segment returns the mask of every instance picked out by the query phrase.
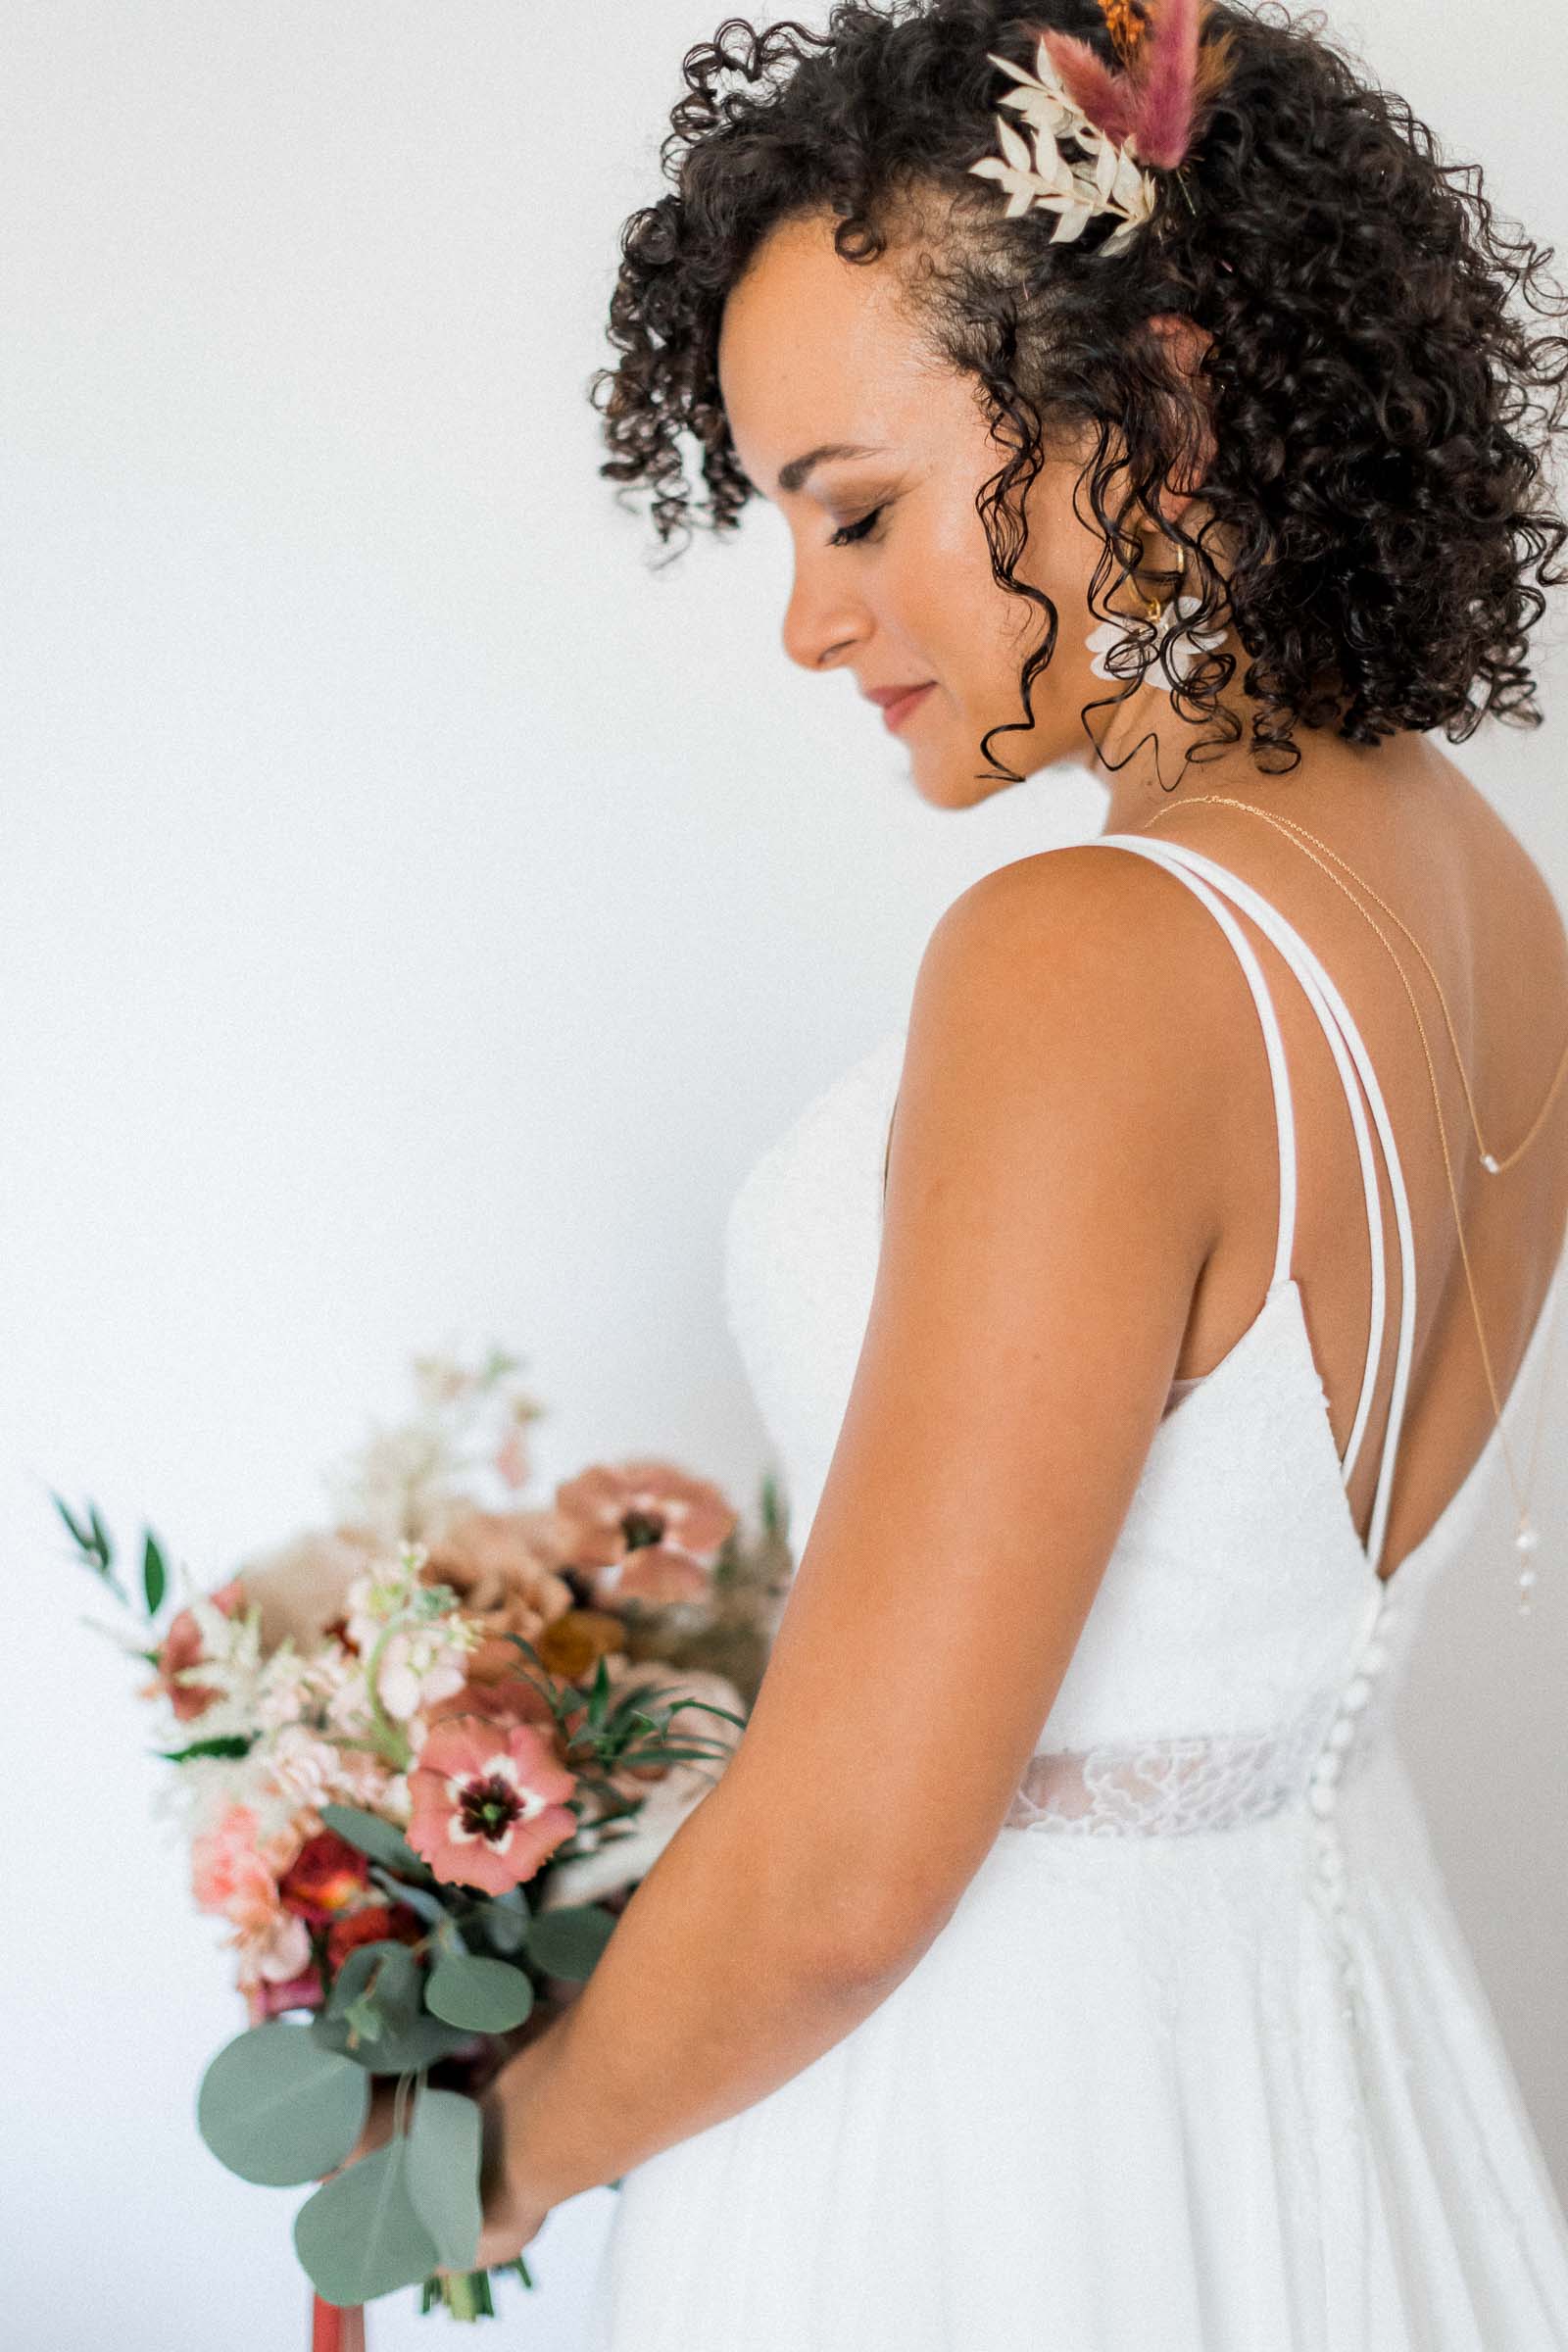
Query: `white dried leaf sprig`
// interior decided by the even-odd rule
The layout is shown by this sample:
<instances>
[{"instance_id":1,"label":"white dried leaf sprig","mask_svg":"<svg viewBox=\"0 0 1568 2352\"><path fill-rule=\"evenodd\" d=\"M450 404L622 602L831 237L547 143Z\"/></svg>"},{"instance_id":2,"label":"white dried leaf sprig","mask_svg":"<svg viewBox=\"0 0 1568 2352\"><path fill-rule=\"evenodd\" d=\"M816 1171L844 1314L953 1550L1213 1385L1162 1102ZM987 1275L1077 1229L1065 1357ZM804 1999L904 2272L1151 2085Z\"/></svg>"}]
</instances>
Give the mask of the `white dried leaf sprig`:
<instances>
[{"instance_id":1,"label":"white dried leaf sprig","mask_svg":"<svg viewBox=\"0 0 1568 2352\"><path fill-rule=\"evenodd\" d=\"M1054 210L1061 216L1050 241L1062 243L1077 238L1090 219L1102 213L1119 216L1122 224L1098 249L1105 254L1121 249L1152 215L1157 191L1152 173L1139 165L1134 138L1116 144L1073 103L1042 38L1037 51L1038 76L991 52L987 56L1022 85L1000 100L1021 112L1034 130L1034 152L1018 129L999 113L996 119L1002 154L984 158L968 168L976 174L998 180L1008 192L1005 218L1015 218L1033 207ZM1081 158L1068 158L1058 142L1069 138L1085 151Z\"/></svg>"}]
</instances>

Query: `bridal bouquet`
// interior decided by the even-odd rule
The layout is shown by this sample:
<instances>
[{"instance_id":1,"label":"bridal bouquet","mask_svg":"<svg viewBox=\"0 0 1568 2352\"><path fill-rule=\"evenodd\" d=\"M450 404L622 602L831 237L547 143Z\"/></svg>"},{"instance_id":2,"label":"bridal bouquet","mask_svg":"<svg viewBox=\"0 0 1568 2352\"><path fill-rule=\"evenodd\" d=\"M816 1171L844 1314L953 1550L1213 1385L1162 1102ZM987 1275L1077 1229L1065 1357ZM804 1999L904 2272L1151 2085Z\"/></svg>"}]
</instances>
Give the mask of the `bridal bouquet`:
<instances>
[{"instance_id":1,"label":"bridal bouquet","mask_svg":"<svg viewBox=\"0 0 1568 2352\"><path fill-rule=\"evenodd\" d=\"M416 1411L369 1442L336 1476L332 1522L241 1564L217 1590L171 1592L164 1548L145 1531L135 1598L118 1581L114 1545L94 1504L80 1515L53 1496L79 1557L143 1628L137 1642L102 1627L155 1671L141 1689L172 1734L166 1797L189 1845L195 1905L222 1917L249 2023L209 2064L197 2099L197 2126L215 2156L246 2180L280 2186L319 2183L295 2216L294 2244L320 2303L349 2310L410 2283L461 2319L494 2314L488 2272L472 2270L481 2224L481 2091L508 2058L564 2007L591 1972L632 1888L726 1762L756 1695L787 1585L789 1561L771 1482L764 1483L761 1539L748 1545L720 1490L658 1459L590 1467L527 1508L527 1424L542 1409L516 1386L517 1360L496 1349L475 1369L443 1355L416 1359ZM358 2158L376 2078L397 2084L393 2137Z\"/></svg>"}]
</instances>

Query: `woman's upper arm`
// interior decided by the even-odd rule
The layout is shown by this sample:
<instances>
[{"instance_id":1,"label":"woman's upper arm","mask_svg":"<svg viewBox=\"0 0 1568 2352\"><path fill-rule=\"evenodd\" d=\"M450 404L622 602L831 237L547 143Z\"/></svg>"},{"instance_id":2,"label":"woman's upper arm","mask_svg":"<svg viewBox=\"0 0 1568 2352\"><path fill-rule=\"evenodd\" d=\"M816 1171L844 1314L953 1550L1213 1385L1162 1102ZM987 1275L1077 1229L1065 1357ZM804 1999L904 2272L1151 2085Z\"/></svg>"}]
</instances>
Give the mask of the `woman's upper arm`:
<instances>
[{"instance_id":1,"label":"woman's upper arm","mask_svg":"<svg viewBox=\"0 0 1568 2352\"><path fill-rule=\"evenodd\" d=\"M913 994L892 1143L880 1256L863 1343L828 1476L751 1720L721 1787L727 1810L766 1838L770 1898L805 1906L827 1960L875 1968L908 1961L944 1921L995 1838L1074 1649L1159 1421L1211 1230L1208 1073L1175 971L1182 935L1170 884L1138 860L1081 847L1021 860L982 879L949 908L927 944Z\"/></svg>"}]
</instances>

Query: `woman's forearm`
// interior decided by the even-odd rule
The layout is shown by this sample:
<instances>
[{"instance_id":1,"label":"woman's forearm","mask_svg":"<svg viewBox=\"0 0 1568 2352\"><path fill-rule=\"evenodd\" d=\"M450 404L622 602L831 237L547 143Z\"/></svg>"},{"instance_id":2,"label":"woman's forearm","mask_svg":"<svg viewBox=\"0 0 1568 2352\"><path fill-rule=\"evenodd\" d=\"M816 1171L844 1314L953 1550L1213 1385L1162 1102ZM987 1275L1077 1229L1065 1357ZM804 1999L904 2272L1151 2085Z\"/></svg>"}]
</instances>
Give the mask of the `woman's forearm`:
<instances>
[{"instance_id":1,"label":"woman's forearm","mask_svg":"<svg viewBox=\"0 0 1568 2352\"><path fill-rule=\"evenodd\" d=\"M747 2106L809 2065L879 2005L918 1957L912 1949L892 1965L807 1896L788 1864L787 1840L743 1823L721 1784L688 1817L632 1894L595 1970L567 2011L498 2077L509 2155L531 2195L550 2205L590 2186L610 2182L652 2154Z\"/></svg>"}]
</instances>

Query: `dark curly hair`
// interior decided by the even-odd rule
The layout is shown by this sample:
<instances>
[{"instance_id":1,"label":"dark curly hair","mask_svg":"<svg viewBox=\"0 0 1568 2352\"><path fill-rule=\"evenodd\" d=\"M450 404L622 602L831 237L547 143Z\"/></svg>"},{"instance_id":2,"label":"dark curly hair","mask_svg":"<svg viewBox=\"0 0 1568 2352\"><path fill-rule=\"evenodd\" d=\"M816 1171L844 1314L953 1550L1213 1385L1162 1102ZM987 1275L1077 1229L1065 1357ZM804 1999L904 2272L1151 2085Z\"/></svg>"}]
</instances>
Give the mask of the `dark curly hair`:
<instances>
[{"instance_id":1,"label":"dark curly hair","mask_svg":"<svg viewBox=\"0 0 1568 2352\"><path fill-rule=\"evenodd\" d=\"M1544 269L1555 253L1500 226L1475 166L1451 165L1402 98L1370 85L1323 36L1323 17L1214 0L1201 19L1204 47L1224 42L1227 65L1180 172L1158 173L1154 217L1115 255L1099 251L1115 222L1100 215L1075 239L1053 243L1057 214L1035 209L1013 218L971 165L993 149L1000 76L989 50L1032 69L1043 27L1079 34L1113 68L1118 62L1099 0L1050 0L1021 18L987 0L835 0L824 31L730 19L687 56L660 163L675 186L625 223L608 334L619 362L590 379L610 452L603 475L646 487L662 543L692 514L679 436L696 441L711 528L733 527L749 496L717 388L716 354L723 304L769 231L786 220L831 213L841 259L872 262L910 225L932 229L902 296L937 353L977 378L1004 464L976 496L998 584L1043 608L1047 622L1019 679L1025 717L984 737L1031 724L1030 681L1053 657L1058 612L1047 594L1013 574L1026 538L1020 503L1057 424L1096 437L1078 483L1106 541L1090 586L1092 612L1141 565L1140 508L1181 548L1183 592L1197 601L1157 655L1183 716L1219 725L1188 750L1237 742L1242 722L1218 698L1238 666L1230 652L1188 645L1174 667L1171 641L1230 626L1249 657L1242 689L1255 703L1249 756L1266 773L1298 766L1296 722L1367 746L1401 728L1468 739L1485 714L1540 725L1527 646L1568 530L1551 498L1551 441L1563 417L1568 337L1532 328L1519 307L1560 319L1568 301ZM1215 449L1195 481L1200 413L1148 319L1184 313L1210 335L1199 368ZM1150 657L1152 625L1133 621L1119 692L1084 707L1081 719L1133 692ZM1158 492L1179 479L1207 512L1195 532L1164 514ZM1222 577L1204 540L1233 549Z\"/></svg>"}]
</instances>

